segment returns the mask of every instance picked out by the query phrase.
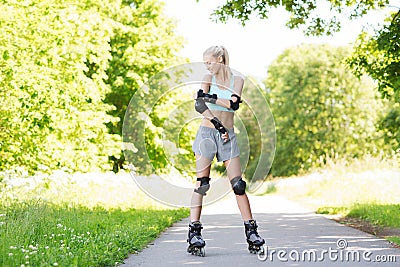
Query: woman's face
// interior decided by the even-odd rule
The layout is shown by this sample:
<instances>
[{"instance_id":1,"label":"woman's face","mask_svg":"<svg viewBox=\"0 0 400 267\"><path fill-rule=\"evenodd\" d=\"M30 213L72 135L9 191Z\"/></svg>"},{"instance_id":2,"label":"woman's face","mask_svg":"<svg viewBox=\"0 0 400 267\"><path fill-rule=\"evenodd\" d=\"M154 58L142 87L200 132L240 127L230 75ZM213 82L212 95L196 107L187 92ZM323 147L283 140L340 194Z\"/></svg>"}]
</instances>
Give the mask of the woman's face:
<instances>
[{"instance_id":1,"label":"woman's face","mask_svg":"<svg viewBox=\"0 0 400 267\"><path fill-rule=\"evenodd\" d=\"M221 67L221 62L215 57L211 55L204 55L203 57L203 61L208 71L213 75L217 74L219 71Z\"/></svg>"}]
</instances>

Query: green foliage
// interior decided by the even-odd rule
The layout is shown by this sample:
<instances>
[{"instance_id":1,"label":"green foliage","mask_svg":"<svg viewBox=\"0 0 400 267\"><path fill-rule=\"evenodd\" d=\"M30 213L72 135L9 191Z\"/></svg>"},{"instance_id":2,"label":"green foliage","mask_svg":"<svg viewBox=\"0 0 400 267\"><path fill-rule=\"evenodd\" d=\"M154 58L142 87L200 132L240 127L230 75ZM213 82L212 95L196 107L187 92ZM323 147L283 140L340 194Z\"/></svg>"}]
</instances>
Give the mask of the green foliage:
<instances>
[{"instance_id":1,"label":"green foliage","mask_svg":"<svg viewBox=\"0 0 400 267\"><path fill-rule=\"evenodd\" d=\"M275 149L275 124L270 109L266 106L267 102L267 95L266 91L261 89L252 79L246 79L244 85L242 96L243 102L240 108L235 114L236 118L235 126L240 131L237 135L238 142L240 146L241 156L241 161L243 165L247 161L243 160L249 158L246 167L245 165L244 175L248 181L263 181L268 174L269 169L273 161ZM237 123L240 119L241 124ZM263 171L259 172L261 168Z\"/></svg>"},{"instance_id":2,"label":"green foliage","mask_svg":"<svg viewBox=\"0 0 400 267\"><path fill-rule=\"evenodd\" d=\"M386 114L379 122L379 129L383 136L385 142L389 147L390 148L398 153L400 149L400 105L399 103L389 104L389 110Z\"/></svg>"},{"instance_id":3,"label":"green foliage","mask_svg":"<svg viewBox=\"0 0 400 267\"><path fill-rule=\"evenodd\" d=\"M129 1L113 11L112 18L119 23L115 29L115 33L110 40L111 52L111 59L108 67L106 71L108 77L106 83L110 86L111 90L106 97L105 102L113 105L117 108L108 113L119 118L118 122L107 124L112 133L122 135L122 126L125 113L130 100L137 90L150 78L166 68L183 62L175 56L182 46L183 42L182 38L175 36L174 33L175 25L172 20L164 15L162 6L158 1L152 0L142 0L140 1ZM132 8L132 3L134 3L135 8Z\"/></svg>"},{"instance_id":4,"label":"green foliage","mask_svg":"<svg viewBox=\"0 0 400 267\"><path fill-rule=\"evenodd\" d=\"M358 39L354 45L354 50L352 55L347 60L347 62L357 76L361 76L366 73L378 82L378 89L384 98L392 98L398 103L400 99L400 77L399 73L400 65L400 40L399 36L400 32L400 10L398 13L394 13L378 31L372 36L363 31L359 36Z\"/></svg>"},{"instance_id":5,"label":"green foliage","mask_svg":"<svg viewBox=\"0 0 400 267\"><path fill-rule=\"evenodd\" d=\"M120 120L106 124L111 133L122 135L122 127L125 116L131 116L126 114L128 105L131 99L148 80L166 68L180 63L184 60L175 56L183 43L183 39L174 35L175 23L163 14L163 7L157 0L144 0L135 2L130 1L120 6L112 15L113 19L118 22L114 36L110 39L111 51L111 58L107 72L108 78L106 82L111 88L104 101L116 107L108 113ZM151 168L146 159L148 154L151 158L154 165L157 169L165 169L167 165L167 160L163 152L163 148L155 140L160 137L162 128L151 120L147 122L152 125L147 130L145 143L148 149L141 149L137 152L142 154L137 160L144 164L138 164L146 174L152 173ZM139 112L145 112L143 108L151 99L137 100L141 97L136 97L135 106ZM139 129L133 127L129 130L131 136L136 136ZM152 113L152 118L156 120L160 113ZM160 93L169 88L159 88ZM121 152L120 159L125 159ZM136 116L130 119L137 121Z\"/></svg>"},{"instance_id":6,"label":"green foliage","mask_svg":"<svg viewBox=\"0 0 400 267\"><path fill-rule=\"evenodd\" d=\"M194 164L194 157L191 151L191 145L195 135L196 128L194 124L189 122L196 116L193 106L193 90L184 86L174 87L177 85L182 85L181 75L180 71L187 71L188 66L181 65L159 73L150 78L144 87L137 91L129 104L129 107L124 118L123 139L125 146L124 154L128 162L134 166L138 174L143 175L148 175L154 173L168 173L174 168L180 171L182 174L187 172L189 164Z\"/></svg>"},{"instance_id":7,"label":"green foliage","mask_svg":"<svg viewBox=\"0 0 400 267\"><path fill-rule=\"evenodd\" d=\"M340 13L347 13L350 19L361 17L366 14L369 10L381 8L388 4L389 0L348 1L339 1L335 0L321 1L314 1L310 0L304 1L284 0L286 1L236 0L226 0L226 2L211 14L216 19L225 22L230 18L236 18L244 25L251 17L254 14L263 19L267 19L270 12L278 7L282 7L290 14L290 18L287 23L287 26L292 29L305 25L307 26L305 33L309 35L316 35L331 34L340 30L341 26L338 18ZM327 11L322 13L327 17L321 17L321 10Z\"/></svg>"},{"instance_id":8,"label":"green foliage","mask_svg":"<svg viewBox=\"0 0 400 267\"><path fill-rule=\"evenodd\" d=\"M113 107L101 103L107 88L103 81L109 55L108 41L112 31L111 23L92 10L79 10L76 6L60 3L55 4L51 1L34 1L28 2L14 1L1 4L1 24L0 43L3 56L0 60L0 65L2 69L1 80L2 93L1 114L2 125L8 126L1 139L1 169L9 168L15 165L25 166L28 170L39 170L41 165L51 168L66 167L73 170L89 171L94 166L102 167L107 161L106 155L114 151L110 148L116 145L116 138L108 134L104 123L114 119L104 113ZM84 73L87 69L86 64L96 64L99 68L89 77Z\"/></svg>"},{"instance_id":9,"label":"green foliage","mask_svg":"<svg viewBox=\"0 0 400 267\"><path fill-rule=\"evenodd\" d=\"M114 266L121 263L129 254L140 250L153 240L166 228L176 221L188 216L188 210L183 209L169 210L144 210L130 209L125 211L119 210L106 210L100 207L92 209L81 207L70 207L39 203L34 204L16 203L9 206L0 205L0 237L1 241L0 250L0 266Z\"/></svg>"},{"instance_id":10,"label":"green foliage","mask_svg":"<svg viewBox=\"0 0 400 267\"><path fill-rule=\"evenodd\" d=\"M118 157L120 153L119 139L122 118L127 104L134 91L151 75L169 64L173 63L174 54L180 46L180 40L172 35L173 26L169 20L161 15L162 6L155 0L131 1L50 1L22 1L4 1L0 3L0 88L0 171L20 166L30 171L47 171L65 167L70 170L83 172L109 168L108 156Z\"/></svg>"},{"instance_id":11,"label":"green foliage","mask_svg":"<svg viewBox=\"0 0 400 267\"><path fill-rule=\"evenodd\" d=\"M366 74L373 78L378 83L378 90L384 98L389 99L389 109L386 115L381 119L380 128L387 144L394 150L400 149L400 108L399 104L400 96L400 77L399 73L400 65L400 11L387 18L387 22L373 35L369 35L365 32L360 34L354 46L354 50L351 56L347 59L347 63L356 75L359 76Z\"/></svg>"},{"instance_id":12,"label":"green foliage","mask_svg":"<svg viewBox=\"0 0 400 267\"><path fill-rule=\"evenodd\" d=\"M324 164L329 157L359 157L376 149L375 134L375 124L382 106L381 102L373 88L372 82L364 77L360 80L347 71L343 62L349 52L348 48L323 45L302 45L285 51L270 65L266 85L271 90L270 99L276 125L277 137L277 149L272 169L273 175L284 176L296 174L301 170L307 170L316 165Z\"/></svg>"}]
</instances>

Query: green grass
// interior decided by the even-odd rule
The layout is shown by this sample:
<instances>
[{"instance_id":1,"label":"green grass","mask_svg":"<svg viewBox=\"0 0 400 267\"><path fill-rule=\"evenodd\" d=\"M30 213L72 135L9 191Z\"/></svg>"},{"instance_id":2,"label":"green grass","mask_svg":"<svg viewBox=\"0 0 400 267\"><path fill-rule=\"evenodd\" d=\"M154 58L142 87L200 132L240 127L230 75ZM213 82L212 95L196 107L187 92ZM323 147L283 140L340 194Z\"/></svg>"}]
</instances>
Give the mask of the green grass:
<instances>
[{"instance_id":1,"label":"green grass","mask_svg":"<svg viewBox=\"0 0 400 267\"><path fill-rule=\"evenodd\" d=\"M348 218L357 218L368 222L374 225L377 225L385 227L400 228L400 204L388 204L366 203L357 203L350 206L344 207L321 207L317 209L316 213L321 214L339 214L343 217ZM392 242L400 245L400 236L390 236L385 238Z\"/></svg>"},{"instance_id":2,"label":"green grass","mask_svg":"<svg viewBox=\"0 0 400 267\"><path fill-rule=\"evenodd\" d=\"M99 173L83 174L69 174L61 172L57 172L49 176L21 177L10 177L0 182L0 266L115 266L121 263L131 253L139 251L173 223L189 215L188 209L174 209L156 202L141 191L128 174Z\"/></svg>"},{"instance_id":3,"label":"green grass","mask_svg":"<svg viewBox=\"0 0 400 267\"><path fill-rule=\"evenodd\" d=\"M317 213L322 214L339 214L346 217L363 219L373 224L383 226L391 227L400 228L400 204L382 204L370 203L372 204L364 203L358 203L352 205L348 207L322 207L317 210Z\"/></svg>"},{"instance_id":4,"label":"green grass","mask_svg":"<svg viewBox=\"0 0 400 267\"><path fill-rule=\"evenodd\" d=\"M400 228L400 204L378 204L375 203L371 204L357 204L352 207L349 212L347 216L360 218L368 221L374 224L384 226Z\"/></svg>"},{"instance_id":5,"label":"green grass","mask_svg":"<svg viewBox=\"0 0 400 267\"><path fill-rule=\"evenodd\" d=\"M1 242L0 249L0 266L114 266L119 263L131 253L140 250L159 235L162 231L176 221L188 216L187 209L161 210L149 210L135 209L123 210L115 209L110 211L100 207L92 209L84 207L72 207L41 203L30 204L26 203L16 203L10 206L4 206L0 208L0 238Z\"/></svg>"},{"instance_id":6,"label":"green grass","mask_svg":"<svg viewBox=\"0 0 400 267\"><path fill-rule=\"evenodd\" d=\"M400 245L400 237L387 237L385 238L393 243Z\"/></svg>"}]
</instances>

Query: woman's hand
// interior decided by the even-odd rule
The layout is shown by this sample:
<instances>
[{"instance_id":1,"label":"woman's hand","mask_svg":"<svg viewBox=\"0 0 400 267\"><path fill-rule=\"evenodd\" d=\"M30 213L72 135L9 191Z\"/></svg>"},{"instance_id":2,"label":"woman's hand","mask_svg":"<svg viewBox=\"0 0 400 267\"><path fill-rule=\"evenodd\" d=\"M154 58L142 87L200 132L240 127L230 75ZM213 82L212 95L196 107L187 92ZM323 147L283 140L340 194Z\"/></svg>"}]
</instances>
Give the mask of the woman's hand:
<instances>
[{"instance_id":1,"label":"woman's hand","mask_svg":"<svg viewBox=\"0 0 400 267\"><path fill-rule=\"evenodd\" d=\"M214 127L218 130L221 135L221 136L224 140L224 142L227 142L229 140L229 136L228 132L224 126L223 126L221 122L217 117L213 117L210 121L213 123Z\"/></svg>"},{"instance_id":2,"label":"woman's hand","mask_svg":"<svg viewBox=\"0 0 400 267\"><path fill-rule=\"evenodd\" d=\"M227 142L229 139L229 135L227 131L226 133L222 134L221 135L222 139L223 137L224 142Z\"/></svg>"}]
</instances>

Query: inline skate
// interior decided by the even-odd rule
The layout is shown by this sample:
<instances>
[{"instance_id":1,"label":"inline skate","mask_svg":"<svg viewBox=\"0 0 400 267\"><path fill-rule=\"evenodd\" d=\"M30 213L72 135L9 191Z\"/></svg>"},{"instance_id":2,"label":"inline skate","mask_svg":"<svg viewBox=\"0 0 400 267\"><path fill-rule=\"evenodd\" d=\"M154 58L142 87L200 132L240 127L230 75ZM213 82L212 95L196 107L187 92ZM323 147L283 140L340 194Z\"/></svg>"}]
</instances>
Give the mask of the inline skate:
<instances>
[{"instance_id":1,"label":"inline skate","mask_svg":"<svg viewBox=\"0 0 400 267\"><path fill-rule=\"evenodd\" d=\"M205 251L204 246L205 248L205 242L202 237L201 234L201 229L203 229L202 224L198 221L189 224L189 229L187 243L188 241L189 245L187 249L187 252L192 254L193 255L205 257Z\"/></svg>"},{"instance_id":2,"label":"inline skate","mask_svg":"<svg viewBox=\"0 0 400 267\"><path fill-rule=\"evenodd\" d=\"M258 232L257 231L258 225L257 225L255 220L250 220L244 223L245 227L245 233L249 251L251 253L262 255L265 253L263 245L265 244L265 240L259 236Z\"/></svg>"}]
</instances>

